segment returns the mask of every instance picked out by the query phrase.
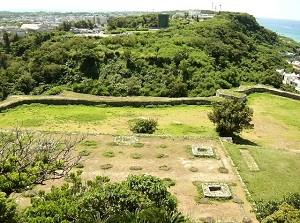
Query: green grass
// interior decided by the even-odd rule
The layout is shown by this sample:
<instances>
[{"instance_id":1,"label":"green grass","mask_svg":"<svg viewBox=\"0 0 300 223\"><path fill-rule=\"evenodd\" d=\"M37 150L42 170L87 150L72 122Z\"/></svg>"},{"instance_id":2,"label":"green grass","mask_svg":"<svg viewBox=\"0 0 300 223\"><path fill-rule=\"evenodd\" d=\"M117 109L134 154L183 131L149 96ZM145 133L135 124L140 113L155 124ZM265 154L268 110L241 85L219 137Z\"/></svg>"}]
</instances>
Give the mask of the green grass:
<instances>
[{"instance_id":1,"label":"green grass","mask_svg":"<svg viewBox=\"0 0 300 223\"><path fill-rule=\"evenodd\" d=\"M299 116L300 106L300 101L290 99L265 93L256 93L250 95L247 102L250 107L254 110L254 115L253 119L254 125L254 129L242 132L242 137L249 140L254 142L264 147L270 147L279 149L283 148L300 150L300 120Z\"/></svg>"},{"instance_id":2,"label":"green grass","mask_svg":"<svg viewBox=\"0 0 300 223\"><path fill-rule=\"evenodd\" d=\"M208 106L173 106L150 108L113 107L90 106L78 105L61 106L53 105L30 104L32 105L24 105L1 112L0 115L1 119L0 128L10 128L13 126L19 126L24 128L57 131L95 132L101 132L115 134L131 134L128 124L128 120L135 118L152 118L158 121L158 129L155 134L191 135L210 136L216 137L213 124L207 119L207 114L212 108Z\"/></svg>"},{"instance_id":3,"label":"green grass","mask_svg":"<svg viewBox=\"0 0 300 223\"><path fill-rule=\"evenodd\" d=\"M300 192L300 177L299 173L300 167L300 153L295 153L282 150L274 150L255 147L251 147L235 145L224 143L228 152L236 165L242 177L254 199L258 199L262 198L267 200L272 199L280 199L288 193ZM250 171L239 150L241 148L247 148L256 162L260 170L254 172Z\"/></svg>"},{"instance_id":4,"label":"green grass","mask_svg":"<svg viewBox=\"0 0 300 223\"><path fill-rule=\"evenodd\" d=\"M300 101L290 99L286 98L265 93L256 93L250 95L247 100L248 105L254 107L255 112L264 117L269 117L275 119L280 123L290 126L300 128L300 119L296 117L299 116L300 105Z\"/></svg>"}]
</instances>

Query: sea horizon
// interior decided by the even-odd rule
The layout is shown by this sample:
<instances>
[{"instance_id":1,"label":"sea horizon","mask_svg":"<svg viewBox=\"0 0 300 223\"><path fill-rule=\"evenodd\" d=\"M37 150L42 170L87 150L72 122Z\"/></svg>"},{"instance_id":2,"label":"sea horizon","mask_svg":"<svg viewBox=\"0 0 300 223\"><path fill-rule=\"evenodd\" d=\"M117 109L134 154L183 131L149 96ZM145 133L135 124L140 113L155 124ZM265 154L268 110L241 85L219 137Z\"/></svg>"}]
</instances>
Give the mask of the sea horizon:
<instances>
[{"instance_id":1,"label":"sea horizon","mask_svg":"<svg viewBox=\"0 0 300 223\"><path fill-rule=\"evenodd\" d=\"M256 19L259 24L272 31L278 34L278 35L288 37L296 41L296 42L300 42L300 20L289 19L275 18L261 18L257 17Z\"/></svg>"}]
</instances>

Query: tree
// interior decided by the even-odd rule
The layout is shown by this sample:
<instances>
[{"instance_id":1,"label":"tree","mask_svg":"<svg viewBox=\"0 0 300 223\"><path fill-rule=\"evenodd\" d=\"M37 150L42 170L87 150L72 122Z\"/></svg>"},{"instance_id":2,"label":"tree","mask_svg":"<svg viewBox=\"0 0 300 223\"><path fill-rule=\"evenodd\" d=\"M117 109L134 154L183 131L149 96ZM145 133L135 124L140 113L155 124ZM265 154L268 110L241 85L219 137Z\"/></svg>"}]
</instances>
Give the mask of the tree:
<instances>
[{"instance_id":1,"label":"tree","mask_svg":"<svg viewBox=\"0 0 300 223\"><path fill-rule=\"evenodd\" d=\"M10 37L9 39L10 35L10 34L6 32L4 32L3 35L4 46L6 51L10 51Z\"/></svg>"},{"instance_id":2,"label":"tree","mask_svg":"<svg viewBox=\"0 0 300 223\"><path fill-rule=\"evenodd\" d=\"M30 189L33 185L42 184L47 180L52 179L58 179L67 175L73 166L77 165L81 159L81 155L73 155L73 150L79 141L80 142L84 137L71 138L73 137L64 135L60 136L40 133L35 133L18 129L15 129L9 132L0 132L0 191L2 191L9 195L14 192L18 192L23 190Z\"/></svg>"},{"instance_id":3,"label":"tree","mask_svg":"<svg viewBox=\"0 0 300 223\"><path fill-rule=\"evenodd\" d=\"M253 128L253 124L251 124L253 114L253 110L249 107L244 102L240 102L236 100L230 100L228 99L218 103L213 103L213 112L208 113L208 117L216 126L216 131L222 136L232 136L234 132L238 133L245 129L249 129Z\"/></svg>"},{"instance_id":4,"label":"tree","mask_svg":"<svg viewBox=\"0 0 300 223\"><path fill-rule=\"evenodd\" d=\"M72 25L71 22L66 21L62 21L64 22L60 24L57 29L61 31L66 31L66 32L70 31Z\"/></svg>"}]
</instances>

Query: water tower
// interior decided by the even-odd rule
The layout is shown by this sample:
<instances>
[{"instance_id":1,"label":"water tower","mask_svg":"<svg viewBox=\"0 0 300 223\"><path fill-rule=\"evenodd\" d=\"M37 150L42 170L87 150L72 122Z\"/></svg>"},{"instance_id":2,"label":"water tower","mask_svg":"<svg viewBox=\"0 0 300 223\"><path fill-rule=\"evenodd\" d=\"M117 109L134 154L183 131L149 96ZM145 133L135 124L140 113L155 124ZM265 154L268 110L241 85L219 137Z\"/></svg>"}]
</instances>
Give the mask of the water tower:
<instances>
[{"instance_id":1,"label":"water tower","mask_svg":"<svg viewBox=\"0 0 300 223\"><path fill-rule=\"evenodd\" d=\"M167 28L169 25L169 15L167 14L159 14L158 17L158 28Z\"/></svg>"}]
</instances>

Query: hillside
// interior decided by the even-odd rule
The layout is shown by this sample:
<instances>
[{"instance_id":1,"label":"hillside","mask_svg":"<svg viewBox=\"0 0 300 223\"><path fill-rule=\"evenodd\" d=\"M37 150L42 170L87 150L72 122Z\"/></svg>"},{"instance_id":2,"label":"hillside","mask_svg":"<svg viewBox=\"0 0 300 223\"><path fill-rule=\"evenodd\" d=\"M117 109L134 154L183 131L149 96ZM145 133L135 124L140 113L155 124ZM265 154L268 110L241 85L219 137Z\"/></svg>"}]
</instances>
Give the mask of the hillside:
<instances>
[{"instance_id":1,"label":"hillside","mask_svg":"<svg viewBox=\"0 0 300 223\"><path fill-rule=\"evenodd\" d=\"M181 97L210 96L215 94L216 89L237 87L241 84L250 83L258 83L270 85L279 88L281 84L281 77L274 69L283 68L291 70L281 52L288 50L295 52L297 48L296 44L290 45L278 38L276 34L260 26L252 15L237 13L223 13L212 19L198 22L190 20L179 19L170 21L171 27L164 30L144 32L133 32L129 34L106 37L79 37L69 33L57 31L53 32L29 34L23 37L4 35L0 53L0 79L1 85L0 98L4 99L10 94L58 94L62 89L66 89L81 93L110 96L138 96Z\"/></svg>"}]
</instances>

